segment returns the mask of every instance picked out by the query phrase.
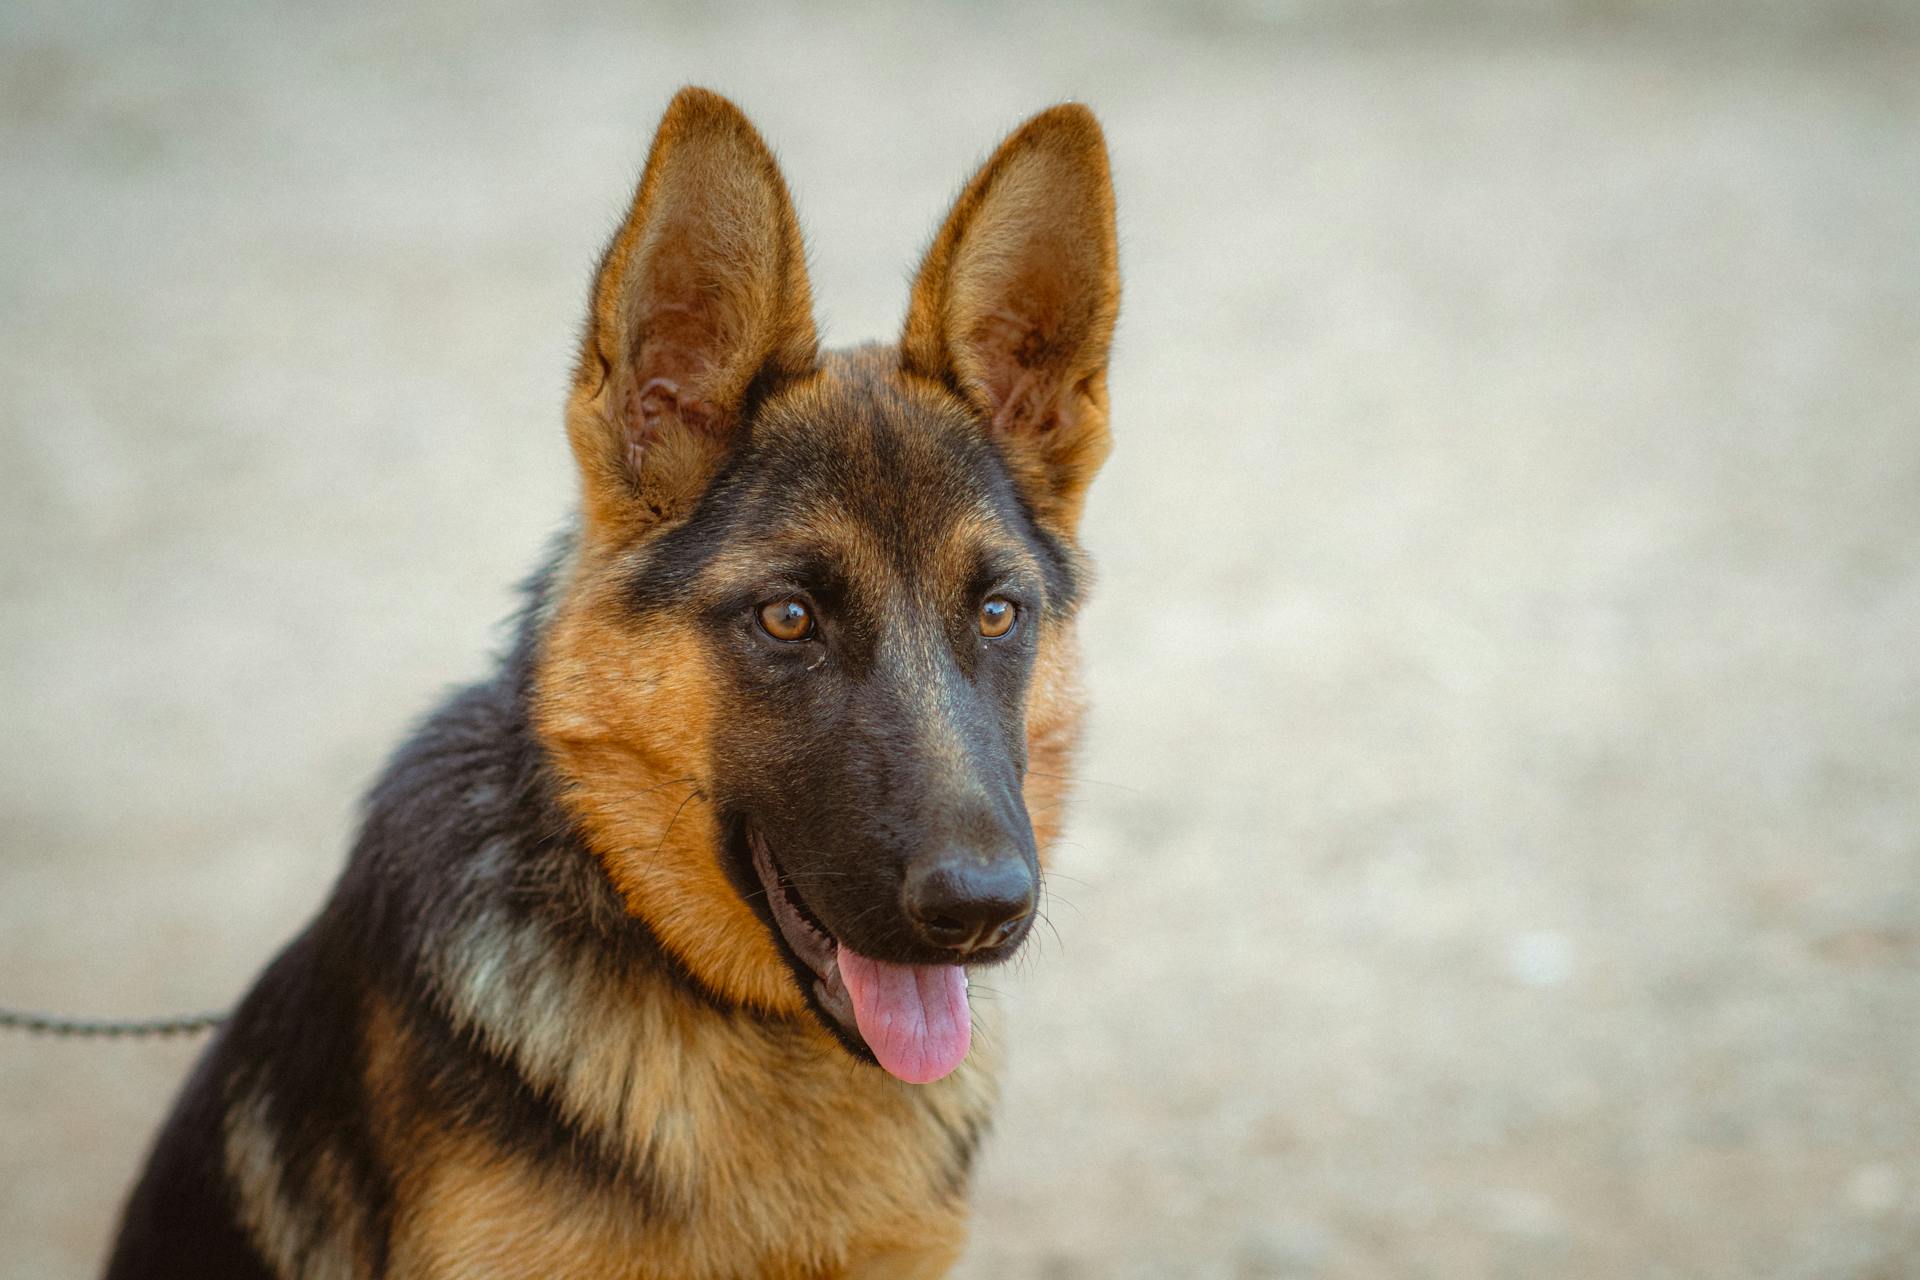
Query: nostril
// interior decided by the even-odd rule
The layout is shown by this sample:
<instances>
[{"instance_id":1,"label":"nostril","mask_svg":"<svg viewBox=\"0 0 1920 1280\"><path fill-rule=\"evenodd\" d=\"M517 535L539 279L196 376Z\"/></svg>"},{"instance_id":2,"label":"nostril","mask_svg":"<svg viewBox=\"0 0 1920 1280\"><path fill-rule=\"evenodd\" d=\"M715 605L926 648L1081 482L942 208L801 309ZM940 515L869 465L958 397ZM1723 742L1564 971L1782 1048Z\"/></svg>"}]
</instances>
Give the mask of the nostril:
<instances>
[{"instance_id":1,"label":"nostril","mask_svg":"<svg viewBox=\"0 0 1920 1280\"><path fill-rule=\"evenodd\" d=\"M987 859L974 850L955 850L910 867L903 890L903 906L922 939L941 948L970 952L1000 945L1011 938L1031 912L1035 893L1035 878L1025 859L1015 853Z\"/></svg>"},{"instance_id":2,"label":"nostril","mask_svg":"<svg viewBox=\"0 0 1920 1280\"><path fill-rule=\"evenodd\" d=\"M919 923L924 932L944 942L955 944L971 941L974 933L974 928L956 917L943 915L920 918Z\"/></svg>"}]
</instances>

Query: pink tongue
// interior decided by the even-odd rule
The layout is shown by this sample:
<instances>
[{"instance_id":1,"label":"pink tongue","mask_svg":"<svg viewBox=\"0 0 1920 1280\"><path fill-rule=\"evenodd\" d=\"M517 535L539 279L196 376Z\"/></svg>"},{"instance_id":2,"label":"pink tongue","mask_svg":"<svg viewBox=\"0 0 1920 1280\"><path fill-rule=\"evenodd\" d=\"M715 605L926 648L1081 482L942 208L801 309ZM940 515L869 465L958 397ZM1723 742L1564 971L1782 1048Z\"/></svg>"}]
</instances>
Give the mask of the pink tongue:
<instances>
[{"instance_id":1,"label":"pink tongue","mask_svg":"<svg viewBox=\"0 0 1920 1280\"><path fill-rule=\"evenodd\" d=\"M882 1067L903 1081L924 1085L952 1072L966 1056L970 1045L971 1027L965 972L960 966L908 966L891 964L861 956L842 945L837 952L838 969L852 1001L858 1029Z\"/></svg>"}]
</instances>

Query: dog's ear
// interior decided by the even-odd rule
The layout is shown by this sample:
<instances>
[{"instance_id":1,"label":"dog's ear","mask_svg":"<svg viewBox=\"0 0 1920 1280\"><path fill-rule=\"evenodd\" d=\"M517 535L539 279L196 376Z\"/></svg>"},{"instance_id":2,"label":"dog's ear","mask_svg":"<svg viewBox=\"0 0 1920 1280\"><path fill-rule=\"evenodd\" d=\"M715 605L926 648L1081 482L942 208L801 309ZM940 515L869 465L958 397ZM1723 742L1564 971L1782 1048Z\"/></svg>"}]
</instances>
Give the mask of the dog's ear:
<instances>
[{"instance_id":1,"label":"dog's ear","mask_svg":"<svg viewBox=\"0 0 1920 1280\"><path fill-rule=\"evenodd\" d=\"M1078 519L1086 487L1110 448L1105 377L1119 294L1114 204L1106 147L1096 118L1086 107L1068 103L1040 113L1007 138L966 186L926 255L913 287L901 347L905 369L952 385L990 424L1028 501L1042 520L1071 532Z\"/></svg>"},{"instance_id":2,"label":"dog's ear","mask_svg":"<svg viewBox=\"0 0 1920 1280\"><path fill-rule=\"evenodd\" d=\"M707 90L687 87L676 95L662 118L628 215L600 264L567 414L569 435L582 475L584 518L590 538L621 538L689 510L719 467L753 401L786 380L803 376L817 364L817 343L799 228L784 181L765 143L735 104Z\"/></svg>"}]
</instances>

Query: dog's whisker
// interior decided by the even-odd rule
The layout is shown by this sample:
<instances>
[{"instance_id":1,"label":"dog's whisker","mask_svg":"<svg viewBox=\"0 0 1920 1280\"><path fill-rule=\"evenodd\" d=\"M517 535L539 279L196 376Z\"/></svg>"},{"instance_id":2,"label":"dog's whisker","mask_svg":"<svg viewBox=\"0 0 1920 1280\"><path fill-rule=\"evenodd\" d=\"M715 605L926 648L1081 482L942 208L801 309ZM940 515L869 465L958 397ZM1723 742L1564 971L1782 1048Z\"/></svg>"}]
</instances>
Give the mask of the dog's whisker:
<instances>
[{"instance_id":1,"label":"dog's whisker","mask_svg":"<svg viewBox=\"0 0 1920 1280\"><path fill-rule=\"evenodd\" d=\"M1046 912L1042 911L1035 914L1040 923L1045 924L1054 939L1056 946L1064 953L1065 946L1064 940Z\"/></svg>"},{"instance_id":2,"label":"dog's whisker","mask_svg":"<svg viewBox=\"0 0 1920 1280\"><path fill-rule=\"evenodd\" d=\"M658 842L649 856L649 860L659 854L664 847L678 818L694 797L691 793L681 801L672 814Z\"/></svg>"},{"instance_id":3,"label":"dog's whisker","mask_svg":"<svg viewBox=\"0 0 1920 1280\"><path fill-rule=\"evenodd\" d=\"M1074 911L1077 916L1085 915L1078 906L1071 900L1057 894L1047 894L1045 900L1049 906L1057 903Z\"/></svg>"},{"instance_id":4,"label":"dog's whisker","mask_svg":"<svg viewBox=\"0 0 1920 1280\"><path fill-rule=\"evenodd\" d=\"M1082 784L1105 787L1138 795L1145 794L1141 789L1127 785L1084 776L1047 772L1029 769L1028 776L1039 777L1062 781L1077 785Z\"/></svg>"},{"instance_id":5,"label":"dog's whisker","mask_svg":"<svg viewBox=\"0 0 1920 1280\"><path fill-rule=\"evenodd\" d=\"M697 794L699 790L698 779L690 776L682 778L666 780L630 793L634 796L646 795L665 788L678 785L693 785Z\"/></svg>"}]
</instances>

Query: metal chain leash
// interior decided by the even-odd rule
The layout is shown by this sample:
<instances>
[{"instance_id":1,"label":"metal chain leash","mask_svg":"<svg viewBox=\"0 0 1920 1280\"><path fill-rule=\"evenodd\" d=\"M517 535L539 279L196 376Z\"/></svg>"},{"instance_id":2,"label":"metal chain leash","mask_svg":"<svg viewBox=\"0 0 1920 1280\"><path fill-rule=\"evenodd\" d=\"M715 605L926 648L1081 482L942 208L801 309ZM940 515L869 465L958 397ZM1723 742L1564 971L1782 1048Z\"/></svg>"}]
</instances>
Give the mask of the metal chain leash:
<instances>
[{"instance_id":1,"label":"metal chain leash","mask_svg":"<svg viewBox=\"0 0 1920 1280\"><path fill-rule=\"evenodd\" d=\"M148 1038L193 1034L213 1028L225 1020L225 1013L210 1013L150 1019L110 1020L82 1019L0 1007L0 1030L17 1030L32 1034L77 1038Z\"/></svg>"}]
</instances>

